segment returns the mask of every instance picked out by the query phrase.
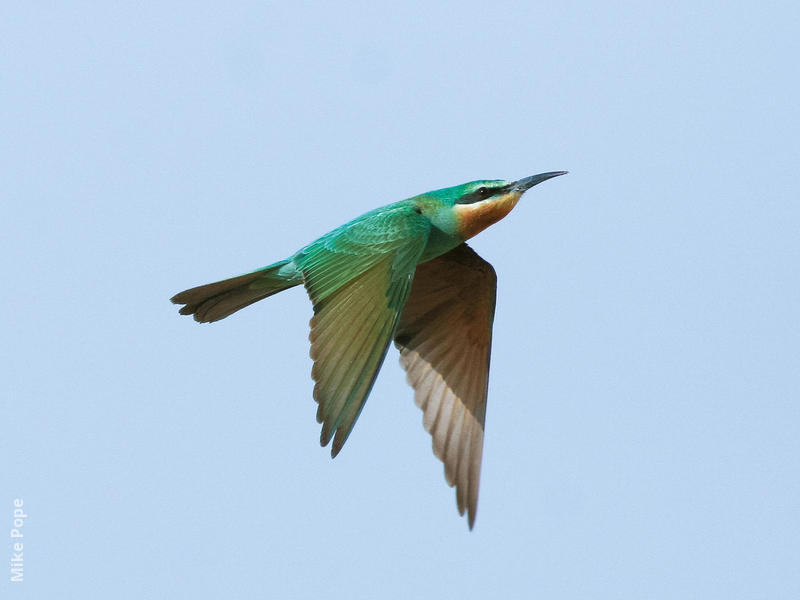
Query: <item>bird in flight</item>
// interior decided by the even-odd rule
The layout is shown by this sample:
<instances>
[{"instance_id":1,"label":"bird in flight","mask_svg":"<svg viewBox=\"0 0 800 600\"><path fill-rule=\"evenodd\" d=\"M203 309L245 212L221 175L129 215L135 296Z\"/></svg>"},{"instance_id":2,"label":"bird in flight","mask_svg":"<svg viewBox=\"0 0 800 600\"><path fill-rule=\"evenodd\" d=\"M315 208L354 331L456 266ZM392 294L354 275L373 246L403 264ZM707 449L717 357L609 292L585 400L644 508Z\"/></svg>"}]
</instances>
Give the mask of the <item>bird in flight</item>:
<instances>
[{"instance_id":1,"label":"bird in flight","mask_svg":"<svg viewBox=\"0 0 800 600\"><path fill-rule=\"evenodd\" d=\"M244 275L189 289L174 296L170 301L183 305L179 312L201 322L216 322L255 302L303 283L314 307L310 335L313 380L318 422L322 424L321 446L332 442L331 454L335 458L349 436L374 383L391 341L395 343L418 405L423 411L423 425L433 438L433 452L443 462L447 484L455 487L459 514L467 512L469 528L473 528L477 508L497 279L493 268L464 242L507 215L530 187L567 172L559 171L539 174L516 181L482 180L424 193L369 212L329 232L286 259Z\"/></svg>"}]
</instances>

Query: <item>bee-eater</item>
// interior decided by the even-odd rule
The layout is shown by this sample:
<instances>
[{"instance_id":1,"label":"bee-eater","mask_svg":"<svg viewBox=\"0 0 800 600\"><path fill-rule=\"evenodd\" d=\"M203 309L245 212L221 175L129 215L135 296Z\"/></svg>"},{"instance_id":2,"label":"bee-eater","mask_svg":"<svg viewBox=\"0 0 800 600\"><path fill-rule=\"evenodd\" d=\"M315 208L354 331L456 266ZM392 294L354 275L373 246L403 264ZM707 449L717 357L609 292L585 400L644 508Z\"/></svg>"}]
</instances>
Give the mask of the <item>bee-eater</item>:
<instances>
[{"instance_id":1,"label":"bee-eater","mask_svg":"<svg viewBox=\"0 0 800 600\"><path fill-rule=\"evenodd\" d=\"M415 402L423 411L423 426L432 435L434 453L444 463L446 483L455 487L459 514L467 511L469 527L473 527L477 508L497 279L493 268L464 242L508 214L528 189L565 171L543 173L516 181L482 180L433 191L375 209L331 231L284 260L240 276L186 290L174 296L171 302L184 305L179 314L192 315L197 322L215 322L257 301L303 283L312 302L314 314L310 322L312 373L322 447L333 439L331 455L338 455L363 407L392 339L400 352L400 361L415 392Z\"/></svg>"}]
</instances>

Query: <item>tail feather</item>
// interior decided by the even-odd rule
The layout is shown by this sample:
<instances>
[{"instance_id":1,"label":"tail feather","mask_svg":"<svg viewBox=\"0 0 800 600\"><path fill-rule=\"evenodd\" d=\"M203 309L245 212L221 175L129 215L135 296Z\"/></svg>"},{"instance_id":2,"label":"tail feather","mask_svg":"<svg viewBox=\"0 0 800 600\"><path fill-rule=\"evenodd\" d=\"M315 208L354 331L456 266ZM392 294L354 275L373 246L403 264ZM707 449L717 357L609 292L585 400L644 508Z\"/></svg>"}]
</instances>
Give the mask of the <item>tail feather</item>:
<instances>
[{"instance_id":1,"label":"tail feather","mask_svg":"<svg viewBox=\"0 0 800 600\"><path fill-rule=\"evenodd\" d=\"M183 291L171 298L172 303L185 305L178 312L183 315L194 315L194 319L199 322L211 322L219 320L253 303L301 283L301 278L278 274L280 268L287 264L288 259L254 272L209 284L196 287Z\"/></svg>"}]
</instances>

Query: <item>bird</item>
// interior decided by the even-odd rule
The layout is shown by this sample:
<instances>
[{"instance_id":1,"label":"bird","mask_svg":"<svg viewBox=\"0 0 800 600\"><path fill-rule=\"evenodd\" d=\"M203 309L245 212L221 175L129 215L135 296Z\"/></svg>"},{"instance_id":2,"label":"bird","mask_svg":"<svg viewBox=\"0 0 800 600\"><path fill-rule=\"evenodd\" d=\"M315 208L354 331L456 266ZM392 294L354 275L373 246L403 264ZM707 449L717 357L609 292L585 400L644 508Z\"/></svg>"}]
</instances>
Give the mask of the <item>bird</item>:
<instances>
[{"instance_id":1,"label":"bird","mask_svg":"<svg viewBox=\"0 0 800 600\"><path fill-rule=\"evenodd\" d=\"M320 237L287 258L243 275L181 291L170 299L181 306L179 313L202 323L218 321L251 304L298 285L304 285L313 306L309 337L317 421L322 425L320 442L323 447L331 443L332 458L340 452L363 408L392 341L397 348L416 402L423 412L423 426L432 437L433 453L443 462L446 482L455 489L459 515L467 514L469 530L473 529L477 511L497 280L493 267L464 242L506 216L529 188L568 172L552 171L516 180L478 180L425 193L374 209Z\"/></svg>"}]
</instances>

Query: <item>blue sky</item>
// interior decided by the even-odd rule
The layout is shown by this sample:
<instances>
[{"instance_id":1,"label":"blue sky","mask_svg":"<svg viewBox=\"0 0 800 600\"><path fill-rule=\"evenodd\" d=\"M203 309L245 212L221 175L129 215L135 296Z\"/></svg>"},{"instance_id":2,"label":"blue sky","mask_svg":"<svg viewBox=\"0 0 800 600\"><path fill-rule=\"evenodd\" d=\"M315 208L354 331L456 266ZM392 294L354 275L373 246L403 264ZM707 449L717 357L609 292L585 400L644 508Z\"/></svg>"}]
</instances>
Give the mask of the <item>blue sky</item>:
<instances>
[{"instance_id":1,"label":"blue sky","mask_svg":"<svg viewBox=\"0 0 800 600\"><path fill-rule=\"evenodd\" d=\"M25 582L0 584L8 598L483 598L800 598L800 407L800 283L798 40L800 10L795 3L495 3L405 4L150 3L72 3L5 7L0 25L0 166L3 206L0 233L5 290L0 313L4 433L0 438L0 532L11 529L14 498L25 502ZM534 188L507 219L478 236L471 245L496 268L499 279L480 504L474 532L459 517L393 349L345 449L334 462L318 445L307 338L311 307L302 289L289 290L217 324L201 326L179 315L167 299L179 290L269 264L364 211L420 192L480 178L512 179L563 168L571 174ZM11 556L11 539L4 533L0 551Z\"/></svg>"}]
</instances>

